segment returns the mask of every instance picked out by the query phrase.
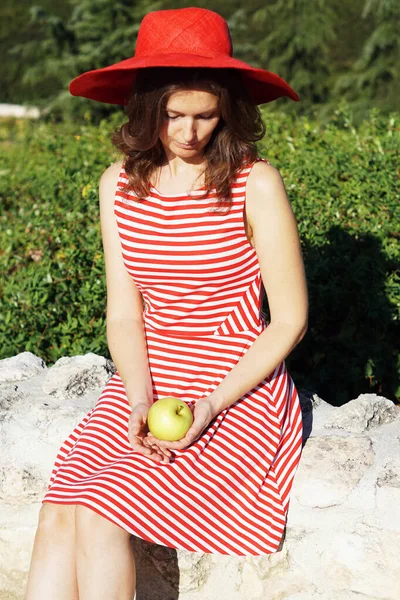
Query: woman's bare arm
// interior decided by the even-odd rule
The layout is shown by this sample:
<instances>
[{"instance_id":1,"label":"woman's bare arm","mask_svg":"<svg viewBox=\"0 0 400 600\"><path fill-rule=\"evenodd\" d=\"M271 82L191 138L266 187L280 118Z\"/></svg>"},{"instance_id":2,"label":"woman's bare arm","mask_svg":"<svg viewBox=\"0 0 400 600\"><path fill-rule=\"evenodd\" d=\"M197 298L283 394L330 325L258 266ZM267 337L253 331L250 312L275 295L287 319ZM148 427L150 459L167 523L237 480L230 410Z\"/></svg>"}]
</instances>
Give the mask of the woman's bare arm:
<instances>
[{"instance_id":1,"label":"woman's bare arm","mask_svg":"<svg viewBox=\"0 0 400 600\"><path fill-rule=\"evenodd\" d=\"M255 164L248 178L246 194L246 209L248 222L253 232L253 243L258 256L263 283L267 294L271 318L269 325L254 342L247 352L227 375L209 398L216 414L233 403L272 373L304 336L307 330L308 320L308 298L306 281L297 226L279 171L274 167L262 162Z\"/></svg>"},{"instance_id":2,"label":"woman's bare arm","mask_svg":"<svg viewBox=\"0 0 400 600\"><path fill-rule=\"evenodd\" d=\"M126 269L122 258L121 247L114 210L114 200L117 183L122 163L115 163L104 172L100 180L99 191L101 228L106 270L107 302L106 329L108 346L114 363L125 386L129 403L133 408L139 404L144 403L150 406L153 401L153 395L142 314L143 310L143 303L142 296Z\"/></svg>"}]
</instances>

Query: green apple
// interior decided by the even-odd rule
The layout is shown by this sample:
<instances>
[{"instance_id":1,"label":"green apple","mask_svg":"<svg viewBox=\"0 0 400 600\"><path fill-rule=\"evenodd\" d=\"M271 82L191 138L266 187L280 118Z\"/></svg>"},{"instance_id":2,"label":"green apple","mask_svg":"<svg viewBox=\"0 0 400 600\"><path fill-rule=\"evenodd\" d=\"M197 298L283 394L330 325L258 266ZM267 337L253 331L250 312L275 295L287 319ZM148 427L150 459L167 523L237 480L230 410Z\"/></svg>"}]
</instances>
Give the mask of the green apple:
<instances>
[{"instance_id":1,"label":"green apple","mask_svg":"<svg viewBox=\"0 0 400 600\"><path fill-rule=\"evenodd\" d=\"M151 407L148 413L147 420L147 424L150 432L157 438L161 440L172 441L176 441L182 439L189 429L193 422L193 415L188 405L183 401L175 397L163 397L156 401Z\"/></svg>"}]
</instances>

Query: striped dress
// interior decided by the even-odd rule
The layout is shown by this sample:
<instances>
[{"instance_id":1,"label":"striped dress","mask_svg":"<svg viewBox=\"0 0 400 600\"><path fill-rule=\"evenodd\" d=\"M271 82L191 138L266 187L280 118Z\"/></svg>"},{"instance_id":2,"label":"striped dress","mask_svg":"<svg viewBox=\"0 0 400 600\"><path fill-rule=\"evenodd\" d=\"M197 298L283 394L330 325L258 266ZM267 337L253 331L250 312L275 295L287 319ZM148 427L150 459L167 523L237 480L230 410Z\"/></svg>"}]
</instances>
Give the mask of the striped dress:
<instances>
[{"instance_id":1,"label":"striped dress","mask_svg":"<svg viewBox=\"0 0 400 600\"><path fill-rule=\"evenodd\" d=\"M302 422L298 393L283 361L271 375L218 415L190 447L173 451L173 461L161 464L132 450L127 436L128 420L131 410L118 370L104 387L94 407L81 421L59 449L43 502L84 505L137 537L165 546L198 552L240 556L269 554L278 551L284 533L292 483L301 454ZM138 202L126 186L128 180L122 167L115 196L114 208L125 266L144 298L144 318L149 362L153 383L154 401L165 396L176 396L193 406L196 401L212 392L267 326L261 311L261 274L256 252L247 239L243 217L246 181L252 165L243 169L232 183L233 206L228 213L214 211L216 196L212 191L203 199L200 189L189 194L162 195L154 188L144 201Z\"/></svg>"}]
</instances>

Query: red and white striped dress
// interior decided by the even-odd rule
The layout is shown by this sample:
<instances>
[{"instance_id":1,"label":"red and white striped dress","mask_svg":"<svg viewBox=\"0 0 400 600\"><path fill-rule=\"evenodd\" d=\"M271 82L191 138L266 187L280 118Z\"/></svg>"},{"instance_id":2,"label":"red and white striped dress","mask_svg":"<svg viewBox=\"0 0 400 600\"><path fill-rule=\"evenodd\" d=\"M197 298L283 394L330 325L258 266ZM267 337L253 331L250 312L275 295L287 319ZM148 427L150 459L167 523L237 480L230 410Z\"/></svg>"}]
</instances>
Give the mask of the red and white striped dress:
<instances>
[{"instance_id":1,"label":"red and white striped dress","mask_svg":"<svg viewBox=\"0 0 400 600\"><path fill-rule=\"evenodd\" d=\"M43 502L85 505L137 537L165 546L208 553L240 556L270 554L278 550L284 531L293 479L301 455L302 421L298 393L283 361L271 375L217 416L190 447L174 452L174 461L161 464L132 450L127 436L128 420L131 410L120 375L116 372L105 386L95 406L81 421L60 448ZM124 188L127 178L122 167L114 207L125 265L145 300L144 320L155 400L166 395L176 396L191 404L214 390L267 325L260 312L261 275L256 252L247 239L243 219L246 181L252 166L242 170L232 184L233 204L229 213L214 212L215 193L199 199L201 192L169 196L161 195L154 187L145 201L137 202L133 193Z\"/></svg>"}]
</instances>

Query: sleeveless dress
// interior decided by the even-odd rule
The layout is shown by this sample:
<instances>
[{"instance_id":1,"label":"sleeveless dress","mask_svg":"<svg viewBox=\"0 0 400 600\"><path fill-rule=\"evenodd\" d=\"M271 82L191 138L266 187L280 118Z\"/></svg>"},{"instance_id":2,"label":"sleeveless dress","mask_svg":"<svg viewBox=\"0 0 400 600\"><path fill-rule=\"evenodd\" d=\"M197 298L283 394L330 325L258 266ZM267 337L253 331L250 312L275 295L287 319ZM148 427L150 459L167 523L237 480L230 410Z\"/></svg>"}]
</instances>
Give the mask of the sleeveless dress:
<instances>
[{"instance_id":1,"label":"sleeveless dress","mask_svg":"<svg viewBox=\"0 0 400 600\"><path fill-rule=\"evenodd\" d=\"M137 537L158 544L187 551L240 556L269 554L278 551L283 538L293 479L300 459L302 443L302 416L297 391L283 361L268 377L217 416L190 447L173 452L173 461L161 464L132 450L127 435L130 407L118 370L104 387L95 406L82 420L62 445L58 453L43 502L84 505ZM143 296L145 306L143 315L155 401L164 396L177 396L191 405L214 390L268 325L261 312L261 274L256 252L247 239L244 224L245 188L252 164L240 171L232 184L233 205L229 212L214 211L216 196L212 191L205 197L201 190L181 195L163 196L154 188L145 200L138 202L133 192L126 189L127 179L123 166L118 181L114 206L125 266Z\"/></svg>"}]
</instances>

